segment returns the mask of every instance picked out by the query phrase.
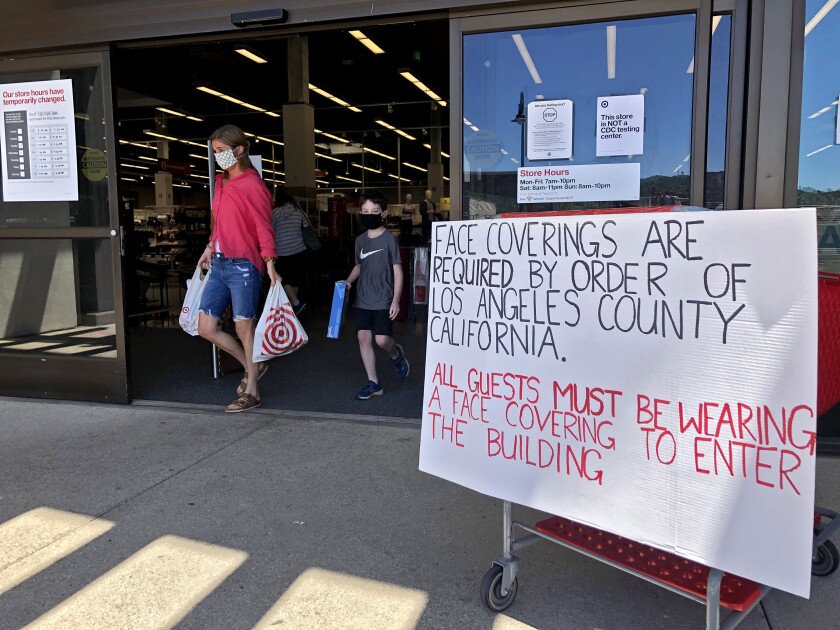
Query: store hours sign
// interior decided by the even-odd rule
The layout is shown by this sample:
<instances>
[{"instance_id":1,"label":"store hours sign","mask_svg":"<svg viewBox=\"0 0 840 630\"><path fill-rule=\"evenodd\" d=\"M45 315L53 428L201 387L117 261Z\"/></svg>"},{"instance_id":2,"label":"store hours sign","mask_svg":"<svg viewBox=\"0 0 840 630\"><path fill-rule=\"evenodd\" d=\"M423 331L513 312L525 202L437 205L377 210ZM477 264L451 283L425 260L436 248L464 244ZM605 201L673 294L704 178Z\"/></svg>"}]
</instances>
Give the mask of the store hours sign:
<instances>
[{"instance_id":1,"label":"store hours sign","mask_svg":"<svg viewBox=\"0 0 840 630\"><path fill-rule=\"evenodd\" d=\"M816 429L817 276L814 208L720 212L685 212L528 218L434 224L420 469L495 497L570 518L805 597L810 587ZM784 233L785 248L767 248Z\"/></svg>"}]
</instances>

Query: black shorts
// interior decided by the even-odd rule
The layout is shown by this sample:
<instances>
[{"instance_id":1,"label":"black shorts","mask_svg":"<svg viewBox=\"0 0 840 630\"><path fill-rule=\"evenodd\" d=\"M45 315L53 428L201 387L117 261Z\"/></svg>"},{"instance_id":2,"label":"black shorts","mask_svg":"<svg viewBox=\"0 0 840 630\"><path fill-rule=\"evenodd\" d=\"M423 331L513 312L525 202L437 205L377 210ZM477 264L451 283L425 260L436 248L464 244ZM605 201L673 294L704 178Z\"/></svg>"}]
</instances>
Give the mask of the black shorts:
<instances>
[{"instance_id":1,"label":"black shorts","mask_svg":"<svg viewBox=\"0 0 840 630\"><path fill-rule=\"evenodd\" d=\"M356 327L357 331L366 330L371 330L376 335L392 336L393 332L392 320L390 319L389 310L385 309L379 310L372 310L359 308L355 308L355 313Z\"/></svg>"},{"instance_id":2,"label":"black shorts","mask_svg":"<svg viewBox=\"0 0 840 630\"><path fill-rule=\"evenodd\" d=\"M306 267L306 252L305 250L296 254L288 256L278 256L274 267L282 278L283 285L289 285L293 287L300 287L302 275Z\"/></svg>"}]
</instances>

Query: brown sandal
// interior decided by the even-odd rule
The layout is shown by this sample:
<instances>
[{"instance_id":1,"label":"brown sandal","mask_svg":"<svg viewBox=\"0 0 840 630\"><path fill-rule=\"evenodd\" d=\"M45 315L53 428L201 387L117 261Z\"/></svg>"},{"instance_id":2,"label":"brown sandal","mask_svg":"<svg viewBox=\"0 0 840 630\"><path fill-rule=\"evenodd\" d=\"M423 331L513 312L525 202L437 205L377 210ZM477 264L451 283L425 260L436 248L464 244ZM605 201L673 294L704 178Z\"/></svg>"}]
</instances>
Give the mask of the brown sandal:
<instances>
[{"instance_id":1,"label":"brown sandal","mask_svg":"<svg viewBox=\"0 0 840 630\"><path fill-rule=\"evenodd\" d=\"M241 393L238 398L228 405L225 409L225 413L236 413L253 409L261 406L261 401L251 395L246 393Z\"/></svg>"},{"instance_id":2,"label":"brown sandal","mask_svg":"<svg viewBox=\"0 0 840 630\"><path fill-rule=\"evenodd\" d=\"M240 382L236 390L237 395L241 395L247 387L247 382L248 378L246 373ZM258 380L260 380L268 370L269 366L267 362L260 362L258 369Z\"/></svg>"}]
</instances>

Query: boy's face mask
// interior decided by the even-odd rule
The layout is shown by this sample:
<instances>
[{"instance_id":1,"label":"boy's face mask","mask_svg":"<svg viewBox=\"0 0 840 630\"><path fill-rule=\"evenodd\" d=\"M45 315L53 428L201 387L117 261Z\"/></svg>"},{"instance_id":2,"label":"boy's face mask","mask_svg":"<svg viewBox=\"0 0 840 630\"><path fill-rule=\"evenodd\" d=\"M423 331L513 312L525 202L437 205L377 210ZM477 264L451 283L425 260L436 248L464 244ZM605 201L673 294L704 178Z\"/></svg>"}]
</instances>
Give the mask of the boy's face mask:
<instances>
[{"instance_id":1,"label":"boy's face mask","mask_svg":"<svg viewBox=\"0 0 840 630\"><path fill-rule=\"evenodd\" d=\"M233 149L228 149L214 154L215 159L217 164L221 169L226 170L230 168L237 163L238 159L234 154Z\"/></svg>"},{"instance_id":2,"label":"boy's face mask","mask_svg":"<svg viewBox=\"0 0 840 630\"><path fill-rule=\"evenodd\" d=\"M362 226L366 229L370 230L375 229L381 226L383 218L382 215L377 213L377 214L360 214L361 222Z\"/></svg>"}]
</instances>

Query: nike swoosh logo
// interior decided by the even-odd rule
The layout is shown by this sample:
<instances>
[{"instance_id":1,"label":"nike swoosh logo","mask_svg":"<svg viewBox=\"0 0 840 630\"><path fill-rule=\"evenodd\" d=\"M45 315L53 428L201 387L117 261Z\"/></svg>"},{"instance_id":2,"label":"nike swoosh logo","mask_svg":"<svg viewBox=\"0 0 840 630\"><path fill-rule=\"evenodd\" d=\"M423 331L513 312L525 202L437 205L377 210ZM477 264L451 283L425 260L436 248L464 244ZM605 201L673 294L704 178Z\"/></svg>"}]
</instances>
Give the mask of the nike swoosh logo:
<instances>
[{"instance_id":1,"label":"nike swoosh logo","mask_svg":"<svg viewBox=\"0 0 840 630\"><path fill-rule=\"evenodd\" d=\"M364 259L373 254L378 252L383 251L383 249L379 249L367 252L367 253L362 249L360 253L360 259Z\"/></svg>"}]
</instances>

